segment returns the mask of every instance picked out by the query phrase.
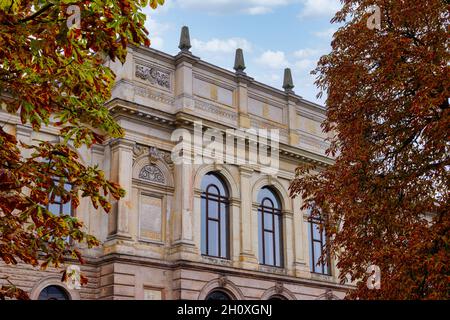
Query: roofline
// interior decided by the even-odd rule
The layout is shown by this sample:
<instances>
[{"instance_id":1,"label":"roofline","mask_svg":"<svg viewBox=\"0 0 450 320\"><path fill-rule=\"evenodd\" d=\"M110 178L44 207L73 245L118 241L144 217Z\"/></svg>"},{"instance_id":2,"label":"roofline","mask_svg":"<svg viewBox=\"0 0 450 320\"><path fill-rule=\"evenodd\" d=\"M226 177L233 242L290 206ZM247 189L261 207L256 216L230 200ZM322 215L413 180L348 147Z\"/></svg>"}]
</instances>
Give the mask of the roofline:
<instances>
[{"instance_id":1,"label":"roofline","mask_svg":"<svg viewBox=\"0 0 450 320\"><path fill-rule=\"evenodd\" d=\"M218 71L224 74L227 78L231 78L235 79L238 77L243 77L253 85L260 88L271 91L276 95L281 96L285 96L289 94L282 90L258 81L247 75L238 75L234 72L201 59L202 58L192 55L192 58L196 60L196 62L207 68L213 69ZM132 46L132 48L149 52L153 54L158 55L168 60L175 62L178 55L172 55L157 49L141 45L140 47ZM303 97L297 94L293 93L289 93L290 96L295 98L308 106L320 109L324 111L326 110L326 107L317 103L304 99Z\"/></svg>"}]
</instances>

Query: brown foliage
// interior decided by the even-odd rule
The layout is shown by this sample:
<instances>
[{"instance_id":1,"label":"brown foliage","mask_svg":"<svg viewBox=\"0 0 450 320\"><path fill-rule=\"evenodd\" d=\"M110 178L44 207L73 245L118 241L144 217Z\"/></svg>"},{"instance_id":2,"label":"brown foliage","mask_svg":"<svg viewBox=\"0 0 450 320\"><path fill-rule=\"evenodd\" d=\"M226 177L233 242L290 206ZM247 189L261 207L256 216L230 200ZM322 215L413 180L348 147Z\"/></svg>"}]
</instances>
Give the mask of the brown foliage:
<instances>
[{"instance_id":1,"label":"brown foliage","mask_svg":"<svg viewBox=\"0 0 450 320\"><path fill-rule=\"evenodd\" d=\"M300 195L315 216L321 212L326 221L325 226L330 245L327 251L337 258L341 281L349 274L357 289L350 291L347 298L376 299L449 299L449 255L449 169L450 133L449 87L449 3L442 0L359 0L344 0L342 10L337 13L333 21L342 24L333 37L331 53L321 58L315 71L318 87L327 94L327 117L322 129L334 134L328 153L336 157L336 163L316 173L306 168L299 168L290 188L292 196ZM369 290L366 285L366 268L371 264L381 267L381 290ZM381 10L381 29L369 29L365 23L372 13L367 9L376 4Z\"/></svg>"},{"instance_id":2,"label":"brown foliage","mask_svg":"<svg viewBox=\"0 0 450 320\"><path fill-rule=\"evenodd\" d=\"M99 245L98 240L83 231L83 224L68 211L55 213L49 210L49 205L57 201L66 204L71 203L72 211L79 205L79 196L89 198L95 208L102 207L107 213L111 207L109 200L118 199L125 194L118 184L107 180L104 173L97 168L83 165L72 147L89 146L103 141L103 134L115 138L123 135L123 131L111 116L104 104L109 99L115 76L111 70L104 65L105 58L124 62L128 45L149 45L144 26L145 16L140 10L141 6L162 4L164 0L138 1L131 0L105 1L96 0L70 1L70 5L80 8L80 25L68 25L68 1L16 0L1 0L0 5L0 108L12 114L12 118L18 115L22 124L29 124L36 132L43 126L53 126L61 130L59 143L33 140L32 145L26 145L4 130L4 123L0 128L0 258L7 264L25 263L45 269L49 265L58 267L69 257L84 263L76 244L83 242L89 247ZM27 297L26 293L12 285L0 287L0 299L14 297L22 300ZM71 184L70 191L64 186ZM83 283L88 279L82 277Z\"/></svg>"}]
</instances>

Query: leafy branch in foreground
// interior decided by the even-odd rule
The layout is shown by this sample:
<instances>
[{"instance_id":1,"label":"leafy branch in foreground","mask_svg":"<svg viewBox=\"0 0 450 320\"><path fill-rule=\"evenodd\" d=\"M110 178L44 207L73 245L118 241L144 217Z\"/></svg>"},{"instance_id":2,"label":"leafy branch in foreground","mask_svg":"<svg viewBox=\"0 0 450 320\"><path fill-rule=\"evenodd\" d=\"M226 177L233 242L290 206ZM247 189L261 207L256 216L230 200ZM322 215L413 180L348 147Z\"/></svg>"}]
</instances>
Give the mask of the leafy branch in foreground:
<instances>
[{"instance_id":1,"label":"leafy branch in foreground","mask_svg":"<svg viewBox=\"0 0 450 320\"><path fill-rule=\"evenodd\" d=\"M107 213L111 207L109 200L122 198L124 191L117 184L107 180L103 172L97 168L83 165L71 145L76 148L102 142L105 135L114 138L123 136L123 131L111 116L104 104L110 97L115 76L111 70L104 65L105 59L125 61L128 45L150 45L144 25L146 16L140 10L148 5L155 9L163 0L144 0L26 1L2 0L0 4L0 108L19 118L22 124L31 125L34 131L40 131L42 126L53 126L60 129L60 138L57 143L33 141L31 146L17 140L14 134L8 133L6 123L0 127L0 257L7 265L22 262L46 269L47 265L60 266L69 256L83 263L81 253L77 248L77 243L85 242L88 247L99 245L99 240L83 231L83 223L69 214L79 205L79 197L89 197L95 208L102 207ZM0 299L15 297L21 299L26 298L28 294L13 286L6 285L0 288ZM80 25L68 27L68 6L77 6L80 10ZM62 203L65 212L57 216L49 209L54 202Z\"/></svg>"},{"instance_id":2,"label":"leafy branch in foreground","mask_svg":"<svg viewBox=\"0 0 450 320\"><path fill-rule=\"evenodd\" d=\"M348 298L375 299L449 299L450 259L449 243L450 227L449 203L450 133L450 58L448 33L450 24L450 12L448 2L443 0L405 1L383 0L346 0L332 21L342 23L332 40L332 51L321 58L315 71L318 87L327 94L327 118L323 125L324 131L333 136L328 154L337 157L334 164L318 172L311 171L311 168L299 168L290 188L292 196L300 195L304 201L304 208L309 208L314 216L323 216L328 242L327 253L336 257L341 281L348 276L356 283L356 289L349 292ZM381 271L381 289L371 291L366 285L367 267L371 265L378 265ZM366 26L376 4L381 10L381 29L371 29Z\"/></svg>"}]
</instances>

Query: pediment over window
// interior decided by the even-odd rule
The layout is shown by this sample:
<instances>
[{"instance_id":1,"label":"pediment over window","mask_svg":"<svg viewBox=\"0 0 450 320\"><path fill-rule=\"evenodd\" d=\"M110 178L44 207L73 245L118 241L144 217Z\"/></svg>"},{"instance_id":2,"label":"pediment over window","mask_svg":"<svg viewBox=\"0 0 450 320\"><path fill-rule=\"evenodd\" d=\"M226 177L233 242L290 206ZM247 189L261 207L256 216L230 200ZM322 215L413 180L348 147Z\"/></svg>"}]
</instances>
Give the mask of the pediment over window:
<instances>
[{"instance_id":1,"label":"pediment over window","mask_svg":"<svg viewBox=\"0 0 450 320\"><path fill-rule=\"evenodd\" d=\"M164 175L162 171L155 165L150 164L148 165L143 166L139 173L138 178L144 180L158 183L163 184L167 183Z\"/></svg>"}]
</instances>

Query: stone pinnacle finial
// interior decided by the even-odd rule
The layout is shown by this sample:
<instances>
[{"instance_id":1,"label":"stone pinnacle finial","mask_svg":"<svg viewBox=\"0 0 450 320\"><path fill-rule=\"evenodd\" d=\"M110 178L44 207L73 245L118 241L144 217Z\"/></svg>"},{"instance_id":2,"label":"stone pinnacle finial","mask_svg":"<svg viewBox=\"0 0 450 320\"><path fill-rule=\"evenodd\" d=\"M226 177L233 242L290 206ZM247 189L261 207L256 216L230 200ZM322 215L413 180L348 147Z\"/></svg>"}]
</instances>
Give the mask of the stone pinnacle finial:
<instances>
[{"instance_id":1,"label":"stone pinnacle finial","mask_svg":"<svg viewBox=\"0 0 450 320\"><path fill-rule=\"evenodd\" d=\"M236 70L236 73L244 73L245 67L246 69L243 54L243 52L241 48L237 48L239 49L236 49L235 60L234 66L234 70Z\"/></svg>"},{"instance_id":2,"label":"stone pinnacle finial","mask_svg":"<svg viewBox=\"0 0 450 320\"><path fill-rule=\"evenodd\" d=\"M189 29L187 26L183 26L181 30L181 32L179 46L178 46L181 51L188 52L191 47L189 31Z\"/></svg>"},{"instance_id":3,"label":"stone pinnacle finial","mask_svg":"<svg viewBox=\"0 0 450 320\"><path fill-rule=\"evenodd\" d=\"M293 84L292 76L290 68L285 68L284 72L283 89L285 89L286 92L293 92L294 85Z\"/></svg>"}]
</instances>

